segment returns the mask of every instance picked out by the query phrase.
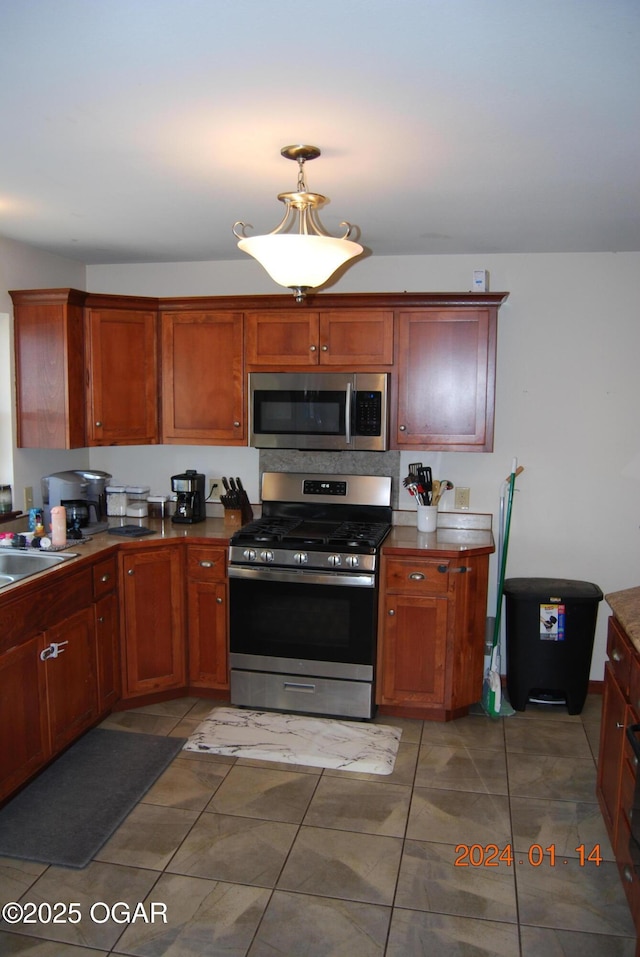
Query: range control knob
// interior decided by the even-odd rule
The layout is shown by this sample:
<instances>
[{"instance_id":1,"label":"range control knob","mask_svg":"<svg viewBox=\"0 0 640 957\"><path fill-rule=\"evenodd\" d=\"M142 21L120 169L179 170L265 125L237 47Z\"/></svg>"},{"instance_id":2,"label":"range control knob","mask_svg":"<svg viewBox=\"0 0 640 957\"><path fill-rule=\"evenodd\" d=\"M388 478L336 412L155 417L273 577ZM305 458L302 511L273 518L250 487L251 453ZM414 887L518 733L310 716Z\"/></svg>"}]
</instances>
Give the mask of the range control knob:
<instances>
[{"instance_id":1,"label":"range control knob","mask_svg":"<svg viewBox=\"0 0 640 957\"><path fill-rule=\"evenodd\" d=\"M269 563L274 561L274 552L269 549L265 549L260 552L260 557L263 562Z\"/></svg>"},{"instance_id":2,"label":"range control knob","mask_svg":"<svg viewBox=\"0 0 640 957\"><path fill-rule=\"evenodd\" d=\"M243 552L243 558L248 561L252 562L256 560L257 556L255 549L251 548L246 548Z\"/></svg>"},{"instance_id":3,"label":"range control knob","mask_svg":"<svg viewBox=\"0 0 640 957\"><path fill-rule=\"evenodd\" d=\"M333 567L338 567L341 563L341 557L338 553L329 555L327 560L329 565Z\"/></svg>"},{"instance_id":4,"label":"range control knob","mask_svg":"<svg viewBox=\"0 0 640 957\"><path fill-rule=\"evenodd\" d=\"M359 557L356 555L348 555L346 558L346 562L347 566L353 568L357 568L359 564Z\"/></svg>"},{"instance_id":5,"label":"range control knob","mask_svg":"<svg viewBox=\"0 0 640 957\"><path fill-rule=\"evenodd\" d=\"M293 559L295 563L300 565L308 563L308 557L307 553L303 552L294 552Z\"/></svg>"}]
</instances>

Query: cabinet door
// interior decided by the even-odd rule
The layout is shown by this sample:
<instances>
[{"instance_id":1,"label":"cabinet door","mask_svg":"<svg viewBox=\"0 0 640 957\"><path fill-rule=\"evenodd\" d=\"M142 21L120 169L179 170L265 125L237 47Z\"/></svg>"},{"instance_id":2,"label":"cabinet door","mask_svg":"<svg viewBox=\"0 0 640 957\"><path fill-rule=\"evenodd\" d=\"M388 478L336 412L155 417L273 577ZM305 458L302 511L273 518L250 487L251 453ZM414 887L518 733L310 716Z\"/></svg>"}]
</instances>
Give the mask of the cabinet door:
<instances>
[{"instance_id":1,"label":"cabinet door","mask_svg":"<svg viewBox=\"0 0 640 957\"><path fill-rule=\"evenodd\" d=\"M375 367L393 364L393 312L357 310L333 310L320 313L319 360L321 365L356 366L371 366Z\"/></svg>"},{"instance_id":2,"label":"cabinet door","mask_svg":"<svg viewBox=\"0 0 640 957\"><path fill-rule=\"evenodd\" d=\"M598 767L597 790L600 805L615 851L615 846L620 798L622 766L625 743L625 727L626 701L615 680L611 666L608 662L605 667L602 720L600 736Z\"/></svg>"},{"instance_id":3,"label":"cabinet door","mask_svg":"<svg viewBox=\"0 0 640 957\"><path fill-rule=\"evenodd\" d=\"M0 799L4 798L25 781L49 758L51 752L48 731L45 673L44 664L39 657L44 645L42 634L31 640L8 651L0 657Z\"/></svg>"},{"instance_id":4,"label":"cabinet door","mask_svg":"<svg viewBox=\"0 0 640 957\"><path fill-rule=\"evenodd\" d=\"M17 446L27 448L51 448L65 449L85 447L84 344L82 293L75 295L73 290L45 290L40 293L27 291L13 293L17 400ZM29 302L29 297L38 300Z\"/></svg>"},{"instance_id":5,"label":"cabinet door","mask_svg":"<svg viewBox=\"0 0 640 957\"><path fill-rule=\"evenodd\" d=\"M226 549L222 547L198 546L187 546L187 620L189 655L189 683L193 686L221 690L229 690L228 671Z\"/></svg>"},{"instance_id":6,"label":"cabinet door","mask_svg":"<svg viewBox=\"0 0 640 957\"><path fill-rule=\"evenodd\" d=\"M112 593L102 598L94 604L97 671L98 709L100 715L110 711L120 696L119 621L117 595Z\"/></svg>"},{"instance_id":7,"label":"cabinet door","mask_svg":"<svg viewBox=\"0 0 640 957\"><path fill-rule=\"evenodd\" d=\"M299 313L279 312L248 312L245 317L246 321L246 357L248 365L257 367L272 368L280 366L317 366L319 361L319 317L317 312L307 312L303 309Z\"/></svg>"},{"instance_id":8,"label":"cabinet door","mask_svg":"<svg viewBox=\"0 0 640 957\"><path fill-rule=\"evenodd\" d=\"M415 597L404 594L391 594L386 596L380 658L378 670L378 703L384 705L398 705L420 707L445 707L445 674L448 608L448 600L443 597Z\"/></svg>"},{"instance_id":9,"label":"cabinet door","mask_svg":"<svg viewBox=\"0 0 640 957\"><path fill-rule=\"evenodd\" d=\"M243 314L238 312L185 312L162 314L162 380L163 442L170 444L208 444L238 445L246 443L246 424L243 353Z\"/></svg>"},{"instance_id":10,"label":"cabinet door","mask_svg":"<svg viewBox=\"0 0 640 957\"><path fill-rule=\"evenodd\" d=\"M491 451L493 446L494 395L495 387L495 313L488 309L460 310L426 310L398 313L398 362L397 383L398 393L396 443L398 448L417 446L452 451Z\"/></svg>"},{"instance_id":11,"label":"cabinet door","mask_svg":"<svg viewBox=\"0 0 640 957\"><path fill-rule=\"evenodd\" d=\"M77 612L45 632L45 645L58 644L61 649L57 657L49 657L44 661L46 677L49 720L52 752L56 753L93 723L97 717L97 695L94 620L92 608L88 607Z\"/></svg>"},{"instance_id":12,"label":"cabinet door","mask_svg":"<svg viewBox=\"0 0 640 957\"><path fill-rule=\"evenodd\" d=\"M120 556L121 568L122 635L124 670L123 697L155 692L185 686L185 672L182 549L176 546L147 547L145 549L126 551Z\"/></svg>"},{"instance_id":13,"label":"cabinet door","mask_svg":"<svg viewBox=\"0 0 640 957\"><path fill-rule=\"evenodd\" d=\"M88 386L87 409L87 432L89 446L144 444L155 444L158 440L158 417L157 332L157 313L153 311L113 308L90 308L86 309Z\"/></svg>"}]
</instances>

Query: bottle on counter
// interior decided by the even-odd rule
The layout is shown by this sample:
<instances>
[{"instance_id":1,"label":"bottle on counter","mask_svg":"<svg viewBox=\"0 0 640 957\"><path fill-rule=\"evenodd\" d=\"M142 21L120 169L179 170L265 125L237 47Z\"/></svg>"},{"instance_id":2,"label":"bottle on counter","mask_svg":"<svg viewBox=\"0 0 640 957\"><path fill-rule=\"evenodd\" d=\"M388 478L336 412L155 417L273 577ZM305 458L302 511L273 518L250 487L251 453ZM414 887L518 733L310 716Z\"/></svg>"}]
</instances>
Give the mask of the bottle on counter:
<instances>
[{"instance_id":1,"label":"bottle on counter","mask_svg":"<svg viewBox=\"0 0 640 957\"><path fill-rule=\"evenodd\" d=\"M51 543L53 547L65 546L67 541L66 510L64 506L55 506L51 508Z\"/></svg>"}]
</instances>

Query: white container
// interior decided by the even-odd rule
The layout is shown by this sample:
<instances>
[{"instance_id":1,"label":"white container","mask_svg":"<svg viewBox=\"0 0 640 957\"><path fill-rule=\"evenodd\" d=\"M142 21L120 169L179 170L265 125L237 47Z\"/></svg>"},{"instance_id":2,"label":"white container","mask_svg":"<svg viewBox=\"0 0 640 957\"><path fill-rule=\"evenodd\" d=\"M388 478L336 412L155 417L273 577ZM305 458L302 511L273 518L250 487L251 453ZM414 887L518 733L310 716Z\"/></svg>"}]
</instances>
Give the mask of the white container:
<instances>
[{"instance_id":1,"label":"white container","mask_svg":"<svg viewBox=\"0 0 640 957\"><path fill-rule=\"evenodd\" d=\"M164 519L168 514L168 497L163 495L147 496L148 512L149 518L157 518Z\"/></svg>"},{"instance_id":2,"label":"white container","mask_svg":"<svg viewBox=\"0 0 640 957\"><path fill-rule=\"evenodd\" d=\"M150 487L132 486L126 486L126 491L129 503L133 501L146 501L150 491Z\"/></svg>"},{"instance_id":3,"label":"white container","mask_svg":"<svg viewBox=\"0 0 640 957\"><path fill-rule=\"evenodd\" d=\"M64 506L55 506L51 508L51 544L55 547L65 546L67 541L66 510Z\"/></svg>"},{"instance_id":4,"label":"white container","mask_svg":"<svg viewBox=\"0 0 640 957\"><path fill-rule=\"evenodd\" d=\"M143 501L137 500L128 502L126 509L126 516L130 517L143 518L148 516L148 505L146 499Z\"/></svg>"},{"instance_id":5,"label":"white container","mask_svg":"<svg viewBox=\"0 0 640 957\"><path fill-rule=\"evenodd\" d=\"M428 506L417 504L417 527L419 531L428 532L432 532L436 531L437 526L438 506Z\"/></svg>"},{"instance_id":6,"label":"white container","mask_svg":"<svg viewBox=\"0 0 640 957\"><path fill-rule=\"evenodd\" d=\"M107 502L107 516L125 516L127 507L128 499L126 487L122 486L106 486Z\"/></svg>"}]
</instances>

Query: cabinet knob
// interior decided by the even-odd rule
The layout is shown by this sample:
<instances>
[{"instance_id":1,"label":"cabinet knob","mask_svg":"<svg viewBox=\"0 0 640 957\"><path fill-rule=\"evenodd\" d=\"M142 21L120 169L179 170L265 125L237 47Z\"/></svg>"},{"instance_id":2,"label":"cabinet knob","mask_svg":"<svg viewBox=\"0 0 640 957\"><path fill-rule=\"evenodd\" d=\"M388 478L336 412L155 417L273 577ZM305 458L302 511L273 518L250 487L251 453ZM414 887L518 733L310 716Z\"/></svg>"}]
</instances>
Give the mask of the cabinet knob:
<instances>
[{"instance_id":1,"label":"cabinet knob","mask_svg":"<svg viewBox=\"0 0 640 957\"><path fill-rule=\"evenodd\" d=\"M442 564L437 566L437 571L442 574L444 574L448 572L448 566Z\"/></svg>"},{"instance_id":2,"label":"cabinet knob","mask_svg":"<svg viewBox=\"0 0 640 957\"><path fill-rule=\"evenodd\" d=\"M99 428L102 427L102 421L96 421L95 424L95 426Z\"/></svg>"},{"instance_id":3,"label":"cabinet knob","mask_svg":"<svg viewBox=\"0 0 640 957\"><path fill-rule=\"evenodd\" d=\"M239 428L240 426L240 422L235 420L233 424L235 428Z\"/></svg>"},{"instance_id":4,"label":"cabinet knob","mask_svg":"<svg viewBox=\"0 0 640 957\"><path fill-rule=\"evenodd\" d=\"M616 722L616 728L619 730L624 730L625 726L624 723L618 722Z\"/></svg>"},{"instance_id":5,"label":"cabinet knob","mask_svg":"<svg viewBox=\"0 0 640 957\"><path fill-rule=\"evenodd\" d=\"M410 580L419 581L421 581L425 579L425 575L422 573L418 572L413 572L408 576Z\"/></svg>"},{"instance_id":6,"label":"cabinet knob","mask_svg":"<svg viewBox=\"0 0 640 957\"><path fill-rule=\"evenodd\" d=\"M213 562L208 560L203 560L199 562L200 566L204 568L209 568L213 567Z\"/></svg>"},{"instance_id":7,"label":"cabinet knob","mask_svg":"<svg viewBox=\"0 0 640 957\"><path fill-rule=\"evenodd\" d=\"M389 617L390 616L394 616L395 615L395 611L394 609L390 609L388 612Z\"/></svg>"},{"instance_id":8,"label":"cabinet knob","mask_svg":"<svg viewBox=\"0 0 640 957\"><path fill-rule=\"evenodd\" d=\"M99 616L97 620L99 620L97 621L102 624L106 621L105 620L104 616Z\"/></svg>"},{"instance_id":9,"label":"cabinet knob","mask_svg":"<svg viewBox=\"0 0 640 957\"><path fill-rule=\"evenodd\" d=\"M105 583L109 581L111 576L109 576L111 575L107 573L102 576L101 577L101 582Z\"/></svg>"},{"instance_id":10,"label":"cabinet knob","mask_svg":"<svg viewBox=\"0 0 640 957\"><path fill-rule=\"evenodd\" d=\"M217 597L216 600L216 601L218 604L222 604L223 603L223 599L221 597Z\"/></svg>"},{"instance_id":11,"label":"cabinet knob","mask_svg":"<svg viewBox=\"0 0 640 957\"><path fill-rule=\"evenodd\" d=\"M400 425L399 428L399 430L405 432L407 428L406 425Z\"/></svg>"},{"instance_id":12,"label":"cabinet knob","mask_svg":"<svg viewBox=\"0 0 640 957\"><path fill-rule=\"evenodd\" d=\"M310 352L315 352L317 348L315 345L311 345L310 348Z\"/></svg>"},{"instance_id":13,"label":"cabinet knob","mask_svg":"<svg viewBox=\"0 0 640 957\"><path fill-rule=\"evenodd\" d=\"M633 883L633 873L629 865L625 865L623 870L623 874L625 881L629 883Z\"/></svg>"},{"instance_id":14,"label":"cabinet knob","mask_svg":"<svg viewBox=\"0 0 640 957\"><path fill-rule=\"evenodd\" d=\"M127 573L129 576L133 576L135 572L135 569L131 568L129 569L128 569Z\"/></svg>"},{"instance_id":15,"label":"cabinet knob","mask_svg":"<svg viewBox=\"0 0 640 957\"><path fill-rule=\"evenodd\" d=\"M614 648L611 655L612 659L616 662L620 662L622 661L624 656L621 653L617 648Z\"/></svg>"},{"instance_id":16,"label":"cabinet knob","mask_svg":"<svg viewBox=\"0 0 640 957\"><path fill-rule=\"evenodd\" d=\"M321 348L321 351L326 352L328 351L328 347L327 345L323 345Z\"/></svg>"}]
</instances>

